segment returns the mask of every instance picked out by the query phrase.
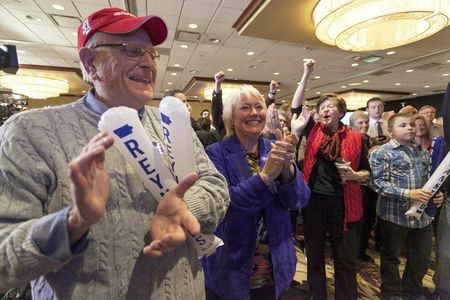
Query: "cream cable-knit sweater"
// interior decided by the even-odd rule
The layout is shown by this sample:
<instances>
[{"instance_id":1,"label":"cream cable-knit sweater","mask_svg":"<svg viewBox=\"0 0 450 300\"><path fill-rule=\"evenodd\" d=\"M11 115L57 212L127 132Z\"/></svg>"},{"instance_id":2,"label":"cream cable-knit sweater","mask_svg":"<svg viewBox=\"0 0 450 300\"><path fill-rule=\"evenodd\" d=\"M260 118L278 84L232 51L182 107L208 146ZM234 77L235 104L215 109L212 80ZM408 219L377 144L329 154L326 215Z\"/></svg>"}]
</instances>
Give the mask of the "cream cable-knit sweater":
<instances>
[{"instance_id":1,"label":"cream cable-knit sweater","mask_svg":"<svg viewBox=\"0 0 450 300\"><path fill-rule=\"evenodd\" d=\"M131 167L114 147L106 152L106 165L110 175L110 193L105 216L90 229L90 243L80 255L74 256L69 249L66 228L60 229L65 242L57 247L67 256L62 261L43 255L30 236L34 225L39 219L71 205L70 185L67 163L76 157L91 138L99 132L96 126L101 116L87 109L82 98L74 103L54 108L34 110L12 116L0 129L0 292L32 280L33 299L159 299L204 299L203 272L192 246L188 241L172 252L160 258L150 258L143 255L142 248L150 242L149 225L151 217L157 206L157 201L147 191ZM199 180L186 194L184 198L189 208L201 223L203 233L213 233L218 223L223 219L228 203L228 190L224 179L217 171L204 152L200 143L193 133ZM151 138L163 142L158 109L147 107L141 122Z\"/></svg>"}]
</instances>

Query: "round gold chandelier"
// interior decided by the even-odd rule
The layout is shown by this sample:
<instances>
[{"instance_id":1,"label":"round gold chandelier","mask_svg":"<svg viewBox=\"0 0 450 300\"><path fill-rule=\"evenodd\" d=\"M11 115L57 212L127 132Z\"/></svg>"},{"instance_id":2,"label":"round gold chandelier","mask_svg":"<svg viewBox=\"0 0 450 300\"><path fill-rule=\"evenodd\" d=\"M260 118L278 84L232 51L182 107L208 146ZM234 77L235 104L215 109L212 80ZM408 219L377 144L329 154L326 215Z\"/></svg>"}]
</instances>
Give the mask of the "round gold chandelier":
<instances>
[{"instance_id":1,"label":"round gold chandelier","mask_svg":"<svg viewBox=\"0 0 450 300\"><path fill-rule=\"evenodd\" d=\"M313 21L315 25L315 33L318 39L325 43L336 46L344 50L355 51L367 51L388 49L411 43L425 38L434 34L448 25L450 17L450 0L319 0L313 11Z\"/></svg>"}]
</instances>

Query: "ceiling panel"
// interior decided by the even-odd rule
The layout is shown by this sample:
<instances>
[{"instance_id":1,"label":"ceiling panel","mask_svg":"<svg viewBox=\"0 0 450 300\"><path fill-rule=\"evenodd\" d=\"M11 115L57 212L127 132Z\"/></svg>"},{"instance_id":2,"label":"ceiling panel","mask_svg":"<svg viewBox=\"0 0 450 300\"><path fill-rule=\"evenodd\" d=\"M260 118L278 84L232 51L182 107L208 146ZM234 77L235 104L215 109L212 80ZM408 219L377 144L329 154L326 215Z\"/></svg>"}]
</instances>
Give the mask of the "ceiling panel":
<instances>
[{"instance_id":1,"label":"ceiling panel","mask_svg":"<svg viewBox=\"0 0 450 300\"><path fill-rule=\"evenodd\" d=\"M9 12L11 13L23 23L26 25L30 24L33 25L37 24L44 25L53 25L52 21L51 21L43 11L37 12L39 11L35 11L31 12L27 10L21 9L10 9ZM41 20L32 20L28 18L26 16L30 16L39 18Z\"/></svg>"},{"instance_id":2,"label":"ceiling panel","mask_svg":"<svg viewBox=\"0 0 450 300\"><path fill-rule=\"evenodd\" d=\"M50 0L35 0L35 1L40 8L44 11L49 14L63 15L70 16L74 16L78 17L80 15L79 14L74 5L72 1L66 0L48 1ZM56 9L51 5L56 4L63 6L65 10L60 10Z\"/></svg>"},{"instance_id":3,"label":"ceiling panel","mask_svg":"<svg viewBox=\"0 0 450 300\"><path fill-rule=\"evenodd\" d=\"M109 0L111 7L117 7L119 8L126 9L126 7L125 0Z\"/></svg>"},{"instance_id":4,"label":"ceiling panel","mask_svg":"<svg viewBox=\"0 0 450 300\"><path fill-rule=\"evenodd\" d=\"M226 24L231 28L232 28L232 26L236 21L238 19L242 12L241 10L232 8L224 7L220 6L217 10L217 11L212 19L212 23L217 23L215 22Z\"/></svg>"},{"instance_id":5,"label":"ceiling panel","mask_svg":"<svg viewBox=\"0 0 450 300\"><path fill-rule=\"evenodd\" d=\"M31 0L1 0L0 5L5 7L9 9L18 9L39 12L41 11L40 7L37 5L35 1Z\"/></svg>"},{"instance_id":6,"label":"ceiling panel","mask_svg":"<svg viewBox=\"0 0 450 300\"><path fill-rule=\"evenodd\" d=\"M223 7L234 8L239 9L243 11L251 2L251 0L222 0L221 5Z\"/></svg>"},{"instance_id":7,"label":"ceiling panel","mask_svg":"<svg viewBox=\"0 0 450 300\"><path fill-rule=\"evenodd\" d=\"M36 34L39 34L41 38L46 44L55 45L68 46L72 46L69 40L61 32L56 26L52 25L48 26L49 25L42 25L28 24L28 28Z\"/></svg>"},{"instance_id":8,"label":"ceiling panel","mask_svg":"<svg viewBox=\"0 0 450 300\"><path fill-rule=\"evenodd\" d=\"M106 7L110 7L109 3L105 5L106 4L101 4L102 1L95 1L95 5L92 1L83 2L77 1L73 1L76 8L79 12L81 16L83 19L90 15L92 13L96 11Z\"/></svg>"},{"instance_id":9,"label":"ceiling panel","mask_svg":"<svg viewBox=\"0 0 450 300\"><path fill-rule=\"evenodd\" d=\"M183 5L183 1L177 0L147 0L147 14L167 15L179 17L181 13L181 9Z\"/></svg>"},{"instance_id":10,"label":"ceiling panel","mask_svg":"<svg viewBox=\"0 0 450 300\"><path fill-rule=\"evenodd\" d=\"M184 4L181 16L183 18L194 18L194 19L210 21L211 20L211 16L213 16L218 7L217 4L215 5L207 3L198 2L187 0L184 3Z\"/></svg>"}]
</instances>

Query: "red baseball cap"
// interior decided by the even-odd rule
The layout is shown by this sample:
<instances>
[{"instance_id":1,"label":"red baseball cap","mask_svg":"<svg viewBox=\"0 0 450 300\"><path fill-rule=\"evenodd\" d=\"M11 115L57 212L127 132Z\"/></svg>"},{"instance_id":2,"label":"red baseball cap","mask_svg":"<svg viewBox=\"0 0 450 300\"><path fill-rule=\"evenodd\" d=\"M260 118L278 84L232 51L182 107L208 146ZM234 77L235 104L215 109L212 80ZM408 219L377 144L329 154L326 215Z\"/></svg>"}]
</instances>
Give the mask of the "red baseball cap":
<instances>
[{"instance_id":1,"label":"red baseball cap","mask_svg":"<svg viewBox=\"0 0 450 300\"><path fill-rule=\"evenodd\" d=\"M82 48L93 34L97 31L114 34L126 34L140 28L144 29L147 33L151 41L154 46L158 45L164 42L167 37L168 31L165 22L160 18L156 16L149 16L137 17L122 9L118 8L106 8L95 12L88 16L78 28L78 49Z\"/></svg>"}]
</instances>

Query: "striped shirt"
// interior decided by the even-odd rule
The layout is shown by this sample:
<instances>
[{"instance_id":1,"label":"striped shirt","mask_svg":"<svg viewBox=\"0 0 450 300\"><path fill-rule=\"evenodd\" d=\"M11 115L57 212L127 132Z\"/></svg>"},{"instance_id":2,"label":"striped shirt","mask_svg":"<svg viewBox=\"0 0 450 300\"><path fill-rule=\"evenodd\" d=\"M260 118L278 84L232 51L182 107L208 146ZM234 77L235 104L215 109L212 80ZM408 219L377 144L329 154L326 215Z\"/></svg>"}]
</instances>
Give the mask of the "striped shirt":
<instances>
[{"instance_id":1,"label":"striped shirt","mask_svg":"<svg viewBox=\"0 0 450 300\"><path fill-rule=\"evenodd\" d=\"M432 222L432 218L425 213L420 220L404 215L410 206L409 194L411 189L418 189L423 187L429 176L429 171L430 157L428 152L413 144L411 148L405 147L393 139L381 146L372 153L370 157L371 174L370 181L370 185L378 194L377 214L383 219L408 228L422 228L428 225Z\"/></svg>"}]
</instances>

